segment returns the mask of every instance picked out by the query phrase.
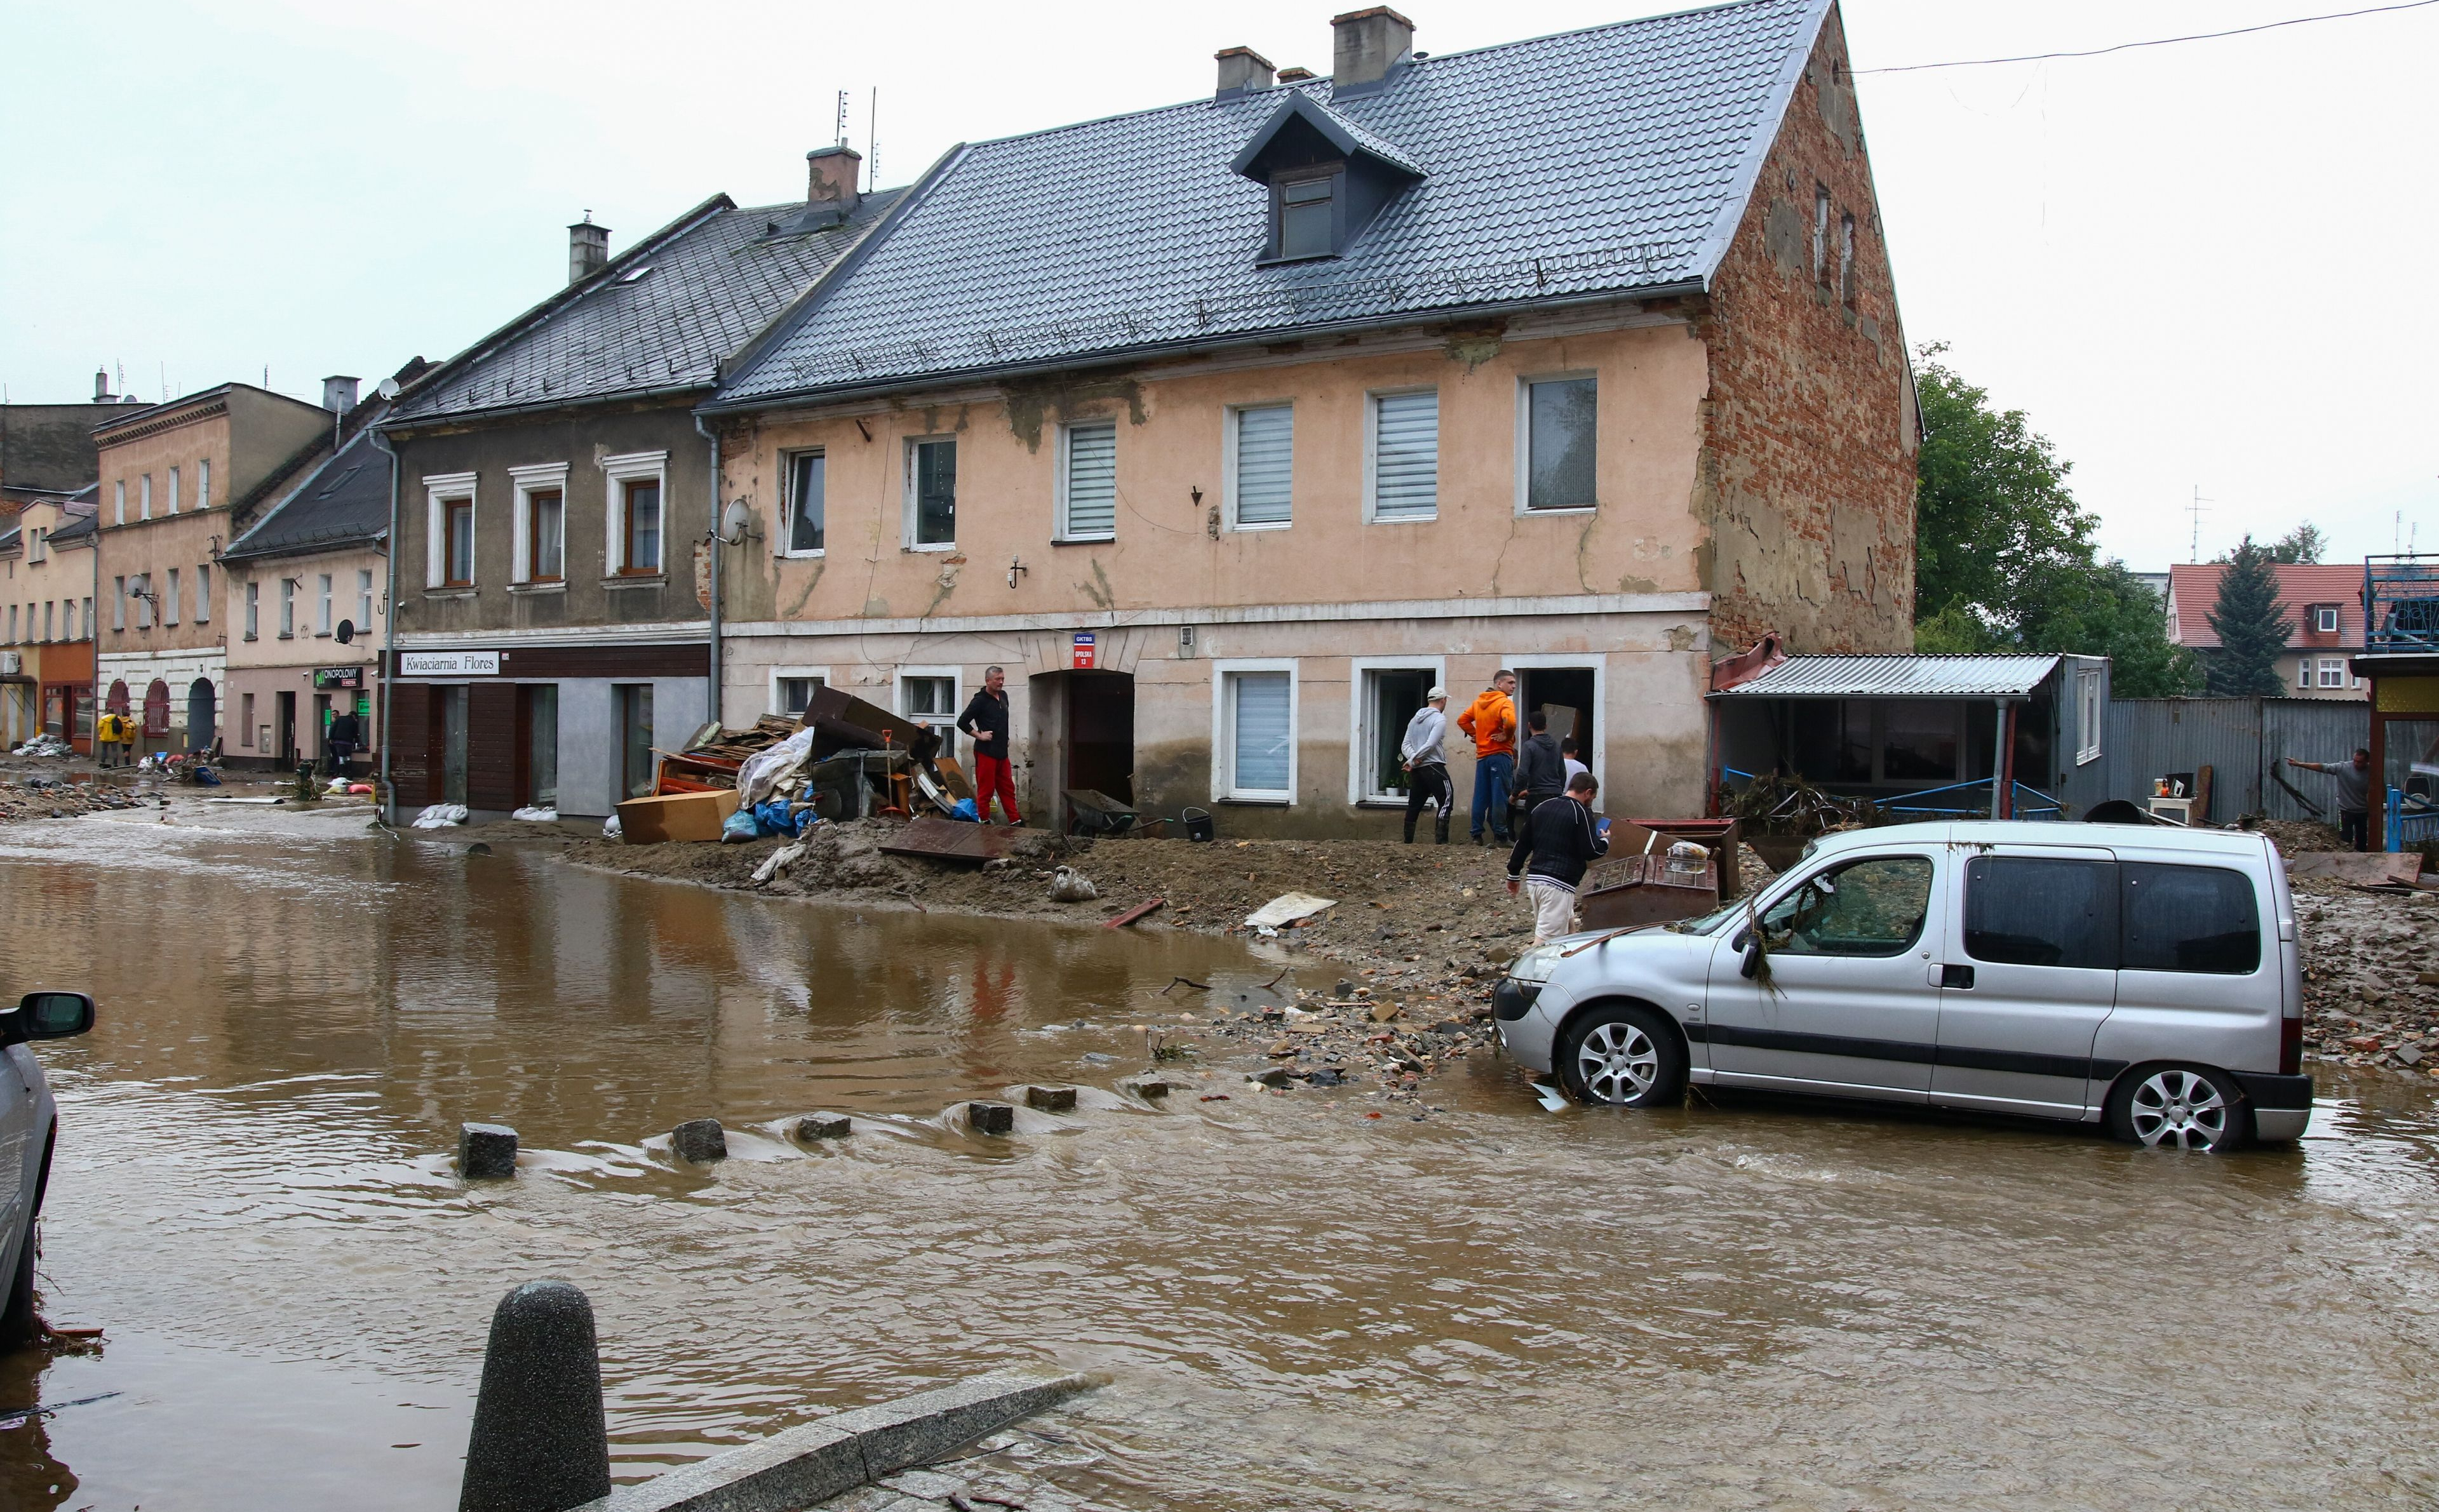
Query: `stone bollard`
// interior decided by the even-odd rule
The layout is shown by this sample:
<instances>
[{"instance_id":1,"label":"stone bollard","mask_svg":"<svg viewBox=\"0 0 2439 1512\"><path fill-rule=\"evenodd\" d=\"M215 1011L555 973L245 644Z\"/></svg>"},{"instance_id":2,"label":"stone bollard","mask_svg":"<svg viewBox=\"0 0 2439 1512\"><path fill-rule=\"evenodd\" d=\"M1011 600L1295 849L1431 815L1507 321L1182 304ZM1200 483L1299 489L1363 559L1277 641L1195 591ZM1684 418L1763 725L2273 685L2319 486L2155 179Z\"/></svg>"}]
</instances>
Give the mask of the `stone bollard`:
<instances>
[{"instance_id":1,"label":"stone bollard","mask_svg":"<svg viewBox=\"0 0 2439 1512\"><path fill-rule=\"evenodd\" d=\"M813 1114L800 1118L793 1127L794 1137L801 1141L810 1141L828 1138L844 1138L851 1134L851 1120L846 1115Z\"/></svg>"},{"instance_id":2,"label":"stone bollard","mask_svg":"<svg viewBox=\"0 0 2439 1512\"><path fill-rule=\"evenodd\" d=\"M1029 1086L1024 1089L1024 1095L1027 1106L1037 1110L1057 1112L1073 1112L1077 1105L1077 1092L1073 1086Z\"/></svg>"},{"instance_id":3,"label":"stone bollard","mask_svg":"<svg viewBox=\"0 0 2439 1512\"><path fill-rule=\"evenodd\" d=\"M492 1319L462 1482L459 1512L562 1512L611 1493L612 1486L595 1325L590 1302L579 1289L564 1281L545 1280L525 1284L505 1295Z\"/></svg>"},{"instance_id":4,"label":"stone bollard","mask_svg":"<svg viewBox=\"0 0 2439 1512\"><path fill-rule=\"evenodd\" d=\"M468 1122L461 1125L458 1156L461 1177L467 1180L500 1179L513 1177L519 1136L513 1128L498 1124Z\"/></svg>"},{"instance_id":5,"label":"stone bollard","mask_svg":"<svg viewBox=\"0 0 2439 1512\"><path fill-rule=\"evenodd\" d=\"M1013 1131L1013 1108L1006 1104L976 1100L966 1104L965 1122L972 1132L990 1135L1006 1135Z\"/></svg>"},{"instance_id":6,"label":"stone bollard","mask_svg":"<svg viewBox=\"0 0 2439 1512\"><path fill-rule=\"evenodd\" d=\"M723 1128L716 1119L704 1118L682 1123L671 1132L672 1152L680 1159L697 1163L722 1160L728 1155Z\"/></svg>"}]
</instances>

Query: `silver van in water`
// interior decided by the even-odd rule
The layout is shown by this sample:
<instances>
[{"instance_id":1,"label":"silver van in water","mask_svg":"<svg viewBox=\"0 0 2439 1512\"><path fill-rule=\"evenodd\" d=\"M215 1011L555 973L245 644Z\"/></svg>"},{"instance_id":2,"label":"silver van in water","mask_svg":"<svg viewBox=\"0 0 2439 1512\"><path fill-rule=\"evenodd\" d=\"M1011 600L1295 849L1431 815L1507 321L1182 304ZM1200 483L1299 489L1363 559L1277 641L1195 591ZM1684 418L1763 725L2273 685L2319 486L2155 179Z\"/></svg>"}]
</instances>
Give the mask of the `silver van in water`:
<instances>
[{"instance_id":1,"label":"silver van in water","mask_svg":"<svg viewBox=\"0 0 2439 1512\"><path fill-rule=\"evenodd\" d=\"M1967 822L1896 826L1827 836L1758 894L1701 918L1629 932L1574 935L1523 952L1495 992L1497 1022L1506 1050L1581 1101L1635 1107L1677 1104L1688 1081L2106 1123L2112 1135L2145 1144L2210 1150L2301 1137L2310 1115L2313 1081L2300 1073L2302 985L2292 898L2276 846L2256 833L2058 823Z\"/></svg>"}]
</instances>

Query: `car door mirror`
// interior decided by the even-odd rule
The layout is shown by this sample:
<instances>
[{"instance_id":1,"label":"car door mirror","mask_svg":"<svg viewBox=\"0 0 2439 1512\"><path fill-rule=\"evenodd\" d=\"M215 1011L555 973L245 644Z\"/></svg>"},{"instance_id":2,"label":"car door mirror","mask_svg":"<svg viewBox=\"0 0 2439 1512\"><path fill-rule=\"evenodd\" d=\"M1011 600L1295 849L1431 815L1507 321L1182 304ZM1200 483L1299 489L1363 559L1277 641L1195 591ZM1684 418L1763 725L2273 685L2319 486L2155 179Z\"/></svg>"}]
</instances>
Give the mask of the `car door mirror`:
<instances>
[{"instance_id":1,"label":"car door mirror","mask_svg":"<svg viewBox=\"0 0 2439 1512\"><path fill-rule=\"evenodd\" d=\"M1742 959L1739 969L1739 975L1748 980L1757 977L1761 960L1761 945L1757 933L1748 933L1742 942Z\"/></svg>"},{"instance_id":2,"label":"car door mirror","mask_svg":"<svg viewBox=\"0 0 2439 1512\"><path fill-rule=\"evenodd\" d=\"M34 992L24 995L15 1010L5 1016L11 1021L5 1038L10 1042L66 1038L86 1034L95 1023L96 1004L88 994L73 992Z\"/></svg>"}]
</instances>

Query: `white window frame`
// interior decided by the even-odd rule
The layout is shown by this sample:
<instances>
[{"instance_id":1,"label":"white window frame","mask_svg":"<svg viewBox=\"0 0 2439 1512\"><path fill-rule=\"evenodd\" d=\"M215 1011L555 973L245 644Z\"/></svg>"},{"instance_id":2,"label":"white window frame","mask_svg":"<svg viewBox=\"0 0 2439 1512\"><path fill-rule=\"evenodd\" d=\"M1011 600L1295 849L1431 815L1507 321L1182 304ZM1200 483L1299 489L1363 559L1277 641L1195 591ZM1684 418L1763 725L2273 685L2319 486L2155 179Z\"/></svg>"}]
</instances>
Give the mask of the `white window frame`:
<instances>
[{"instance_id":1,"label":"white window frame","mask_svg":"<svg viewBox=\"0 0 2439 1512\"><path fill-rule=\"evenodd\" d=\"M904 550L922 552L953 552L958 548L954 539L945 543L918 543L917 476L917 460L918 450L922 445L944 442L956 446L960 439L955 434L931 434L905 437L903 442L901 459L902 499L901 543ZM961 493L965 483L963 457L960 454L958 486Z\"/></svg>"},{"instance_id":2,"label":"white window frame","mask_svg":"<svg viewBox=\"0 0 2439 1512\"><path fill-rule=\"evenodd\" d=\"M786 713L781 694L782 680L813 679L826 687L834 685L828 666L778 666L771 668L768 675L766 712L774 715Z\"/></svg>"},{"instance_id":3,"label":"white window frame","mask_svg":"<svg viewBox=\"0 0 2439 1512\"><path fill-rule=\"evenodd\" d=\"M566 529L569 466L568 462L511 466L507 471L512 489L512 557L511 584L522 589L563 589L567 575ZM539 583L534 580L531 543L532 494L556 489L561 498L560 535L561 576L556 579ZM664 496L664 525L666 528L666 492Z\"/></svg>"},{"instance_id":4,"label":"white window frame","mask_svg":"<svg viewBox=\"0 0 2439 1512\"><path fill-rule=\"evenodd\" d=\"M201 512L210 508L211 462L209 458L198 459L197 471L196 511Z\"/></svg>"},{"instance_id":5,"label":"white window frame","mask_svg":"<svg viewBox=\"0 0 2439 1512\"><path fill-rule=\"evenodd\" d=\"M167 513L172 517L180 513L181 496L181 469L175 465L168 468L167 482Z\"/></svg>"},{"instance_id":6,"label":"white window frame","mask_svg":"<svg viewBox=\"0 0 2439 1512\"><path fill-rule=\"evenodd\" d=\"M32 526L26 531L27 559L29 563L39 563L47 560L45 541L47 532L41 526Z\"/></svg>"},{"instance_id":7,"label":"white window frame","mask_svg":"<svg viewBox=\"0 0 2439 1512\"><path fill-rule=\"evenodd\" d=\"M1106 543L1115 541L1115 444L1117 430L1115 418L1087 418L1060 424L1058 428L1054 486L1055 504L1054 541L1062 543ZM1071 527L1069 511L1072 478L1072 435L1079 427L1109 428L1113 440L1113 520L1107 531L1078 532Z\"/></svg>"},{"instance_id":8,"label":"white window frame","mask_svg":"<svg viewBox=\"0 0 2439 1512\"><path fill-rule=\"evenodd\" d=\"M280 627L276 638L293 639L294 632L294 598L298 581L282 574L278 578L279 588Z\"/></svg>"},{"instance_id":9,"label":"white window frame","mask_svg":"<svg viewBox=\"0 0 2439 1512\"><path fill-rule=\"evenodd\" d=\"M1293 525L1295 489L1295 447L1293 436L1295 402L1291 399L1271 399L1226 405L1223 412L1223 451L1221 474L1224 527L1231 531L1257 532L1288 529ZM1238 438L1240 417L1248 411L1287 408L1291 415L1291 449L1289 518L1283 521L1241 523L1238 518Z\"/></svg>"},{"instance_id":10,"label":"white window frame","mask_svg":"<svg viewBox=\"0 0 2439 1512\"><path fill-rule=\"evenodd\" d=\"M316 636L327 637L332 633L334 621L335 574L327 572L316 574L317 611Z\"/></svg>"},{"instance_id":11,"label":"white window frame","mask_svg":"<svg viewBox=\"0 0 2439 1512\"><path fill-rule=\"evenodd\" d=\"M930 725L940 732L945 739L951 736L965 701L964 667L952 665L907 665L897 667L893 674L893 709L899 717L915 722ZM907 709L906 684L912 678L948 679L952 686L949 711L941 715L917 715Z\"/></svg>"},{"instance_id":12,"label":"white window frame","mask_svg":"<svg viewBox=\"0 0 2439 1512\"><path fill-rule=\"evenodd\" d=\"M167 581L167 593L163 596L161 622L165 628L177 626L180 622L182 603L181 581L181 570L176 567L166 568Z\"/></svg>"},{"instance_id":13,"label":"white window frame","mask_svg":"<svg viewBox=\"0 0 2439 1512\"><path fill-rule=\"evenodd\" d=\"M1522 374L1517 378L1515 397L1515 486L1514 513L1520 518L1563 517L1597 513L1599 507L1599 451L1597 431L1600 410L1600 372L1593 367ZM1594 501L1591 504L1534 509L1530 505L1531 448L1531 389L1535 383L1591 379L1595 384L1595 441Z\"/></svg>"},{"instance_id":14,"label":"white window frame","mask_svg":"<svg viewBox=\"0 0 2439 1512\"><path fill-rule=\"evenodd\" d=\"M253 642L258 638L259 614L259 579L249 579L245 585L243 639Z\"/></svg>"},{"instance_id":15,"label":"white window frame","mask_svg":"<svg viewBox=\"0 0 2439 1512\"><path fill-rule=\"evenodd\" d=\"M1600 653L1511 653L1501 660L1496 666L1520 673L1517 702L1517 745L1530 733L1527 720L1530 710L1522 703L1522 673L1527 670L1590 670L1593 676L1593 710L1595 734L1594 749L1582 756L1605 795L1609 787L1605 759L1608 723L1608 671L1606 656ZM1473 696L1452 689L1451 703L1457 706L1451 716L1451 724Z\"/></svg>"},{"instance_id":16,"label":"white window frame","mask_svg":"<svg viewBox=\"0 0 2439 1512\"><path fill-rule=\"evenodd\" d=\"M1373 732L1365 728L1373 708L1367 685L1368 674L1380 671L1411 671L1429 668L1433 674L1430 685L1448 686L1446 656L1409 656L1350 657L1349 662L1349 753L1346 799L1352 806L1404 806L1404 797L1366 791L1363 774Z\"/></svg>"},{"instance_id":17,"label":"white window frame","mask_svg":"<svg viewBox=\"0 0 2439 1512\"><path fill-rule=\"evenodd\" d=\"M1212 724L1211 797L1214 802L1293 808L1299 789L1301 734L1300 712L1302 684L1299 661L1293 658L1239 659L1214 659L1212 666ZM1234 779L1234 716L1227 694L1230 678L1236 674L1285 671L1289 677L1289 765L1287 792L1237 789Z\"/></svg>"},{"instance_id":18,"label":"white window frame","mask_svg":"<svg viewBox=\"0 0 2439 1512\"><path fill-rule=\"evenodd\" d=\"M427 496L427 516L426 589L443 590L448 588L446 561L446 504L463 499L469 503L479 542L480 505L477 473L472 471L447 474L425 474L422 479Z\"/></svg>"},{"instance_id":19,"label":"white window frame","mask_svg":"<svg viewBox=\"0 0 2439 1512\"><path fill-rule=\"evenodd\" d=\"M135 596L136 609L136 629L151 630L158 620L157 601L150 572L136 575L136 583L141 592Z\"/></svg>"},{"instance_id":20,"label":"white window frame","mask_svg":"<svg viewBox=\"0 0 2439 1512\"><path fill-rule=\"evenodd\" d=\"M122 525L127 523L127 500L125 479L114 479L114 525Z\"/></svg>"},{"instance_id":21,"label":"white window frame","mask_svg":"<svg viewBox=\"0 0 2439 1512\"><path fill-rule=\"evenodd\" d=\"M358 595L360 618L355 627L360 636L371 635L375 601L374 574L371 569L358 569Z\"/></svg>"},{"instance_id":22,"label":"white window frame","mask_svg":"<svg viewBox=\"0 0 2439 1512\"><path fill-rule=\"evenodd\" d=\"M2314 659L2309 653L2297 656L2299 670L2297 685L2300 690L2309 690L2314 685L2315 665Z\"/></svg>"},{"instance_id":23,"label":"white window frame","mask_svg":"<svg viewBox=\"0 0 2439 1512\"><path fill-rule=\"evenodd\" d=\"M209 564L198 564L195 569L194 578L195 592L194 621L199 624L209 623L211 618L210 607L211 599L211 568Z\"/></svg>"},{"instance_id":24,"label":"white window frame","mask_svg":"<svg viewBox=\"0 0 2439 1512\"><path fill-rule=\"evenodd\" d=\"M2101 755L2105 708L2101 697L2101 671L2095 667L2085 667L2076 671L2077 720L2078 723L2076 763L2079 767L2098 759Z\"/></svg>"},{"instance_id":25,"label":"white window frame","mask_svg":"<svg viewBox=\"0 0 2439 1512\"><path fill-rule=\"evenodd\" d=\"M124 633L127 628L127 609L128 597L126 578L122 575L114 577L114 618L113 631Z\"/></svg>"},{"instance_id":26,"label":"white window frame","mask_svg":"<svg viewBox=\"0 0 2439 1512\"><path fill-rule=\"evenodd\" d=\"M2319 666L2316 686L2325 689L2340 689L2345 686L2346 663L2342 657L2323 657L2319 659Z\"/></svg>"},{"instance_id":27,"label":"white window frame","mask_svg":"<svg viewBox=\"0 0 2439 1512\"><path fill-rule=\"evenodd\" d=\"M672 507L667 474L668 453L665 451L627 454L604 458L600 465L605 480L605 553L602 576L605 581L619 579L626 571L625 552L628 531L624 512L624 485L650 478L658 484L661 508L659 577L667 578L675 539L671 530ZM632 581L653 575L640 574L622 580ZM562 568L566 567L562 536ZM562 503L562 533L565 516Z\"/></svg>"},{"instance_id":28,"label":"white window frame","mask_svg":"<svg viewBox=\"0 0 2439 1512\"><path fill-rule=\"evenodd\" d=\"M152 475L148 472L141 475L140 482L139 520L148 521L152 518L151 508L152 503Z\"/></svg>"},{"instance_id":29,"label":"white window frame","mask_svg":"<svg viewBox=\"0 0 2439 1512\"><path fill-rule=\"evenodd\" d=\"M1396 525L1430 523L1437 519L1439 459L1443 449L1439 444L1444 435L1440 421L1444 419L1445 399L1437 385L1415 385L1368 391L1365 396L1363 431L1362 485L1364 518L1367 524ZM1379 461L1380 408L1381 400L1431 393L1440 403L1434 425L1434 484L1433 507L1426 511L1382 514L1379 507Z\"/></svg>"},{"instance_id":30,"label":"white window frame","mask_svg":"<svg viewBox=\"0 0 2439 1512\"><path fill-rule=\"evenodd\" d=\"M2337 632L2340 627L2340 610L2334 605L2324 605L2316 609L2316 632L2324 634Z\"/></svg>"},{"instance_id":31,"label":"white window frame","mask_svg":"<svg viewBox=\"0 0 2439 1512\"><path fill-rule=\"evenodd\" d=\"M780 500L776 531L774 539L774 556L792 560L813 560L825 557L828 530L827 508L827 446L791 448L780 453L778 489ZM824 546L803 550L792 549L793 523L795 515L795 471L798 459L810 454L824 457L825 500Z\"/></svg>"}]
</instances>

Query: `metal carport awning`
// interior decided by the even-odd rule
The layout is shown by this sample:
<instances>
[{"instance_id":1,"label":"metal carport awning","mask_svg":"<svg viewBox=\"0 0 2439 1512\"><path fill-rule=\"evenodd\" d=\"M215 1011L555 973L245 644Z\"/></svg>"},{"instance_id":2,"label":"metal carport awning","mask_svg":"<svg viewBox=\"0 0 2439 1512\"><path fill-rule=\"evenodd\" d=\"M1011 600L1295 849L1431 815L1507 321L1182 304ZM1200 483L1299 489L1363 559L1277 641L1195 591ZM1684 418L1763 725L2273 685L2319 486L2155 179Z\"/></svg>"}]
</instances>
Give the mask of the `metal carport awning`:
<instances>
[{"instance_id":1,"label":"metal carport awning","mask_svg":"<svg viewBox=\"0 0 2439 1512\"><path fill-rule=\"evenodd\" d=\"M2053 674L2060 660L2057 654L1817 654L1787 656L1748 678L1708 695L1713 698L2022 699L2030 697Z\"/></svg>"}]
</instances>

